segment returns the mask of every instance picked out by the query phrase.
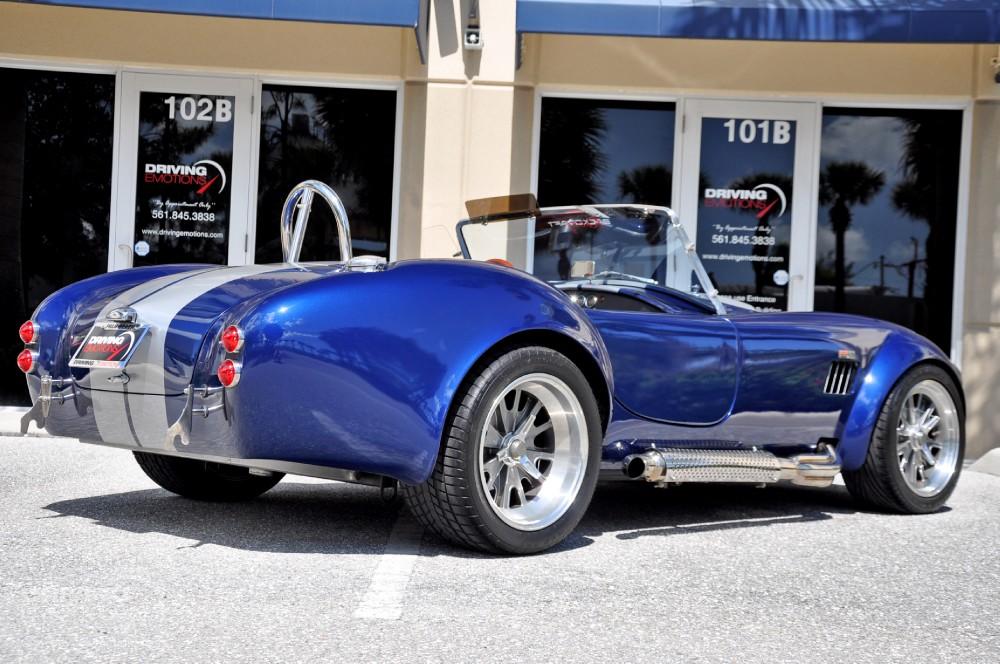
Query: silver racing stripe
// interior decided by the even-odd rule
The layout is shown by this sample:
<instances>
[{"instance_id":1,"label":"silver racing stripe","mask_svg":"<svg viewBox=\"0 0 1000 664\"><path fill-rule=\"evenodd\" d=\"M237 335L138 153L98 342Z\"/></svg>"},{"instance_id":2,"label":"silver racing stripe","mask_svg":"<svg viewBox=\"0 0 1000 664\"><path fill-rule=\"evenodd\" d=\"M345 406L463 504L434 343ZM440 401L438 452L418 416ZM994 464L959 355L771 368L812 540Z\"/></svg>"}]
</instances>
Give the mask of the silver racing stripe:
<instances>
[{"instance_id":1,"label":"silver racing stripe","mask_svg":"<svg viewBox=\"0 0 1000 664\"><path fill-rule=\"evenodd\" d=\"M91 384L101 389L92 391L95 419L103 440L147 447L162 447L168 427L164 375L165 341L172 321L184 307L211 290L238 279L288 268L280 265L253 265L213 269L194 274L173 275L174 282L141 291L137 288L123 294L107 305L101 313L102 319L115 307L130 306L137 312L139 321L151 328L146 338L129 361L127 384L108 381L122 372L105 369L91 369Z\"/></svg>"},{"instance_id":2,"label":"silver racing stripe","mask_svg":"<svg viewBox=\"0 0 1000 664\"><path fill-rule=\"evenodd\" d=\"M125 404L119 388L112 386L107 379L121 372L94 368L90 370L91 400L96 423L102 440L122 444L133 444L137 442L134 437L125 412ZM190 277L222 268L210 268L205 270L172 274L153 279L126 290L111 299L98 314L96 321L105 320L112 309L124 307L161 289Z\"/></svg>"}]
</instances>

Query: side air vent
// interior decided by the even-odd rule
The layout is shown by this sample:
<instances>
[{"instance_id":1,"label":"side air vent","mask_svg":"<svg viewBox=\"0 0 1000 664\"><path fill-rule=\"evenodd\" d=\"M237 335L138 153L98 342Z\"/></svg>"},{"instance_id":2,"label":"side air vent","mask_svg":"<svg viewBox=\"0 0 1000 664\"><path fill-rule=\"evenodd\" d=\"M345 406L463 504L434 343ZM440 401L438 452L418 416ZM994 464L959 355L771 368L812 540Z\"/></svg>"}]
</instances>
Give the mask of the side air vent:
<instances>
[{"instance_id":1,"label":"side air vent","mask_svg":"<svg viewBox=\"0 0 1000 664\"><path fill-rule=\"evenodd\" d=\"M832 362L825 382L823 391L827 394L840 395L845 395L849 393L856 371L857 365L855 361L849 360L837 360Z\"/></svg>"}]
</instances>

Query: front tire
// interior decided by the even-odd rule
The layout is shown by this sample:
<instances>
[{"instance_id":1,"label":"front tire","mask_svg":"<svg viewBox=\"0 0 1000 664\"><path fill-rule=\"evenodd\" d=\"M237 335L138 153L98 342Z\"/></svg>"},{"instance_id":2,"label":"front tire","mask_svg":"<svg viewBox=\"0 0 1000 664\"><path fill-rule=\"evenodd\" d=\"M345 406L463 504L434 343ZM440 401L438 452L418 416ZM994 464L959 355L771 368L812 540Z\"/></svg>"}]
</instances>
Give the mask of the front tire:
<instances>
[{"instance_id":1,"label":"front tire","mask_svg":"<svg viewBox=\"0 0 1000 664\"><path fill-rule=\"evenodd\" d=\"M285 476L280 473L264 476L252 475L247 468L177 457L139 452L133 452L138 464L147 476L162 488L183 497L204 501L233 502L253 499L275 486Z\"/></svg>"},{"instance_id":2,"label":"front tire","mask_svg":"<svg viewBox=\"0 0 1000 664\"><path fill-rule=\"evenodd\" d=\"M446 426L444 443L431 476L422 484L402 488L411 511L421 523L455 544L492 553L532 554L549 548L564 540L578 524L588 506L596 484L601 454L602 429L597 400L581 371L564 355L542 346L516 349L494 360L455 397L457 405Z\"/></svg>"},{"instance_id":3,"label":"front tire","mask_svg":"<svg viewBox=\"0 0 1000 664\"><path fill-rule=\"evenodd\" d=\"M934 512L941 508L953 492L961 470L965 447L964 412L959 389L949 374L937 365L924 364L913 368L901 378L886 399L875 427L864 464L859 470L843 472L845 484L854 498L868 507L891 512L917 514Z\"/></svg>"}]
</instances>

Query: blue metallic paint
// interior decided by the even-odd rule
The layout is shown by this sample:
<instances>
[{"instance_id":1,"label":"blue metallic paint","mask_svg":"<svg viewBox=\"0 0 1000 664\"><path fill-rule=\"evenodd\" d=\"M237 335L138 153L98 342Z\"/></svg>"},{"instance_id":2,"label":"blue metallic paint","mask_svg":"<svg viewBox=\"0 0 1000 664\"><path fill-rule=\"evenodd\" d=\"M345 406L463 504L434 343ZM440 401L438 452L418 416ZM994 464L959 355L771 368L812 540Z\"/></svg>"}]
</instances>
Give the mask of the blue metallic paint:
<instances>
[{"instance_id":1,"label":"blue metallic paint","mask_svg":"<svg viewBox=\"0 0 1000 664\"><path fill-rule=\"evenodd\" d=\"M958 375L941 351L917 334L884 322L838 314L730 312L725 318L700 312L693 303L652 289L631 295L663 306L664 313L584 311L554 288L518 271L473 261L400 261L374 273L341 272L334 265L275 266L275 270L233 280L197 296L178 313L168 332L164 363L174 367L165 379L178 392L186 385L217 385L213 370L224 355L216 341L223 326L235 322L244 329L243 376L238 388L227 392L227 413L194 418L187 453L279 460L353 469L420 483L431 471L452 400L460 384L484 353L515 334L543 331L573 341L590 356L614 393L613 410L605 437L604 462L610 465L653 444L726 448L757 446L785 455L804 450L821 439L836 439L845 469L862 464L878 411L899 376L918 362L935 361ZM107 301L138 284L171 274L183 280L209 266L157 266L111 273L71 285L48 298L35 313L41 336L39 364L43 373L66 376L70 335L83 335ZM101 442L89 404L87 371L74 370L82 388L77 403L53 404L47 427L51 432ZM822 393L826 370L839 351L853 352L861 363L853 396ZM184 397L129 394L124 402L138 412L165 403L169 422L180 416ZM38 394L38 375L27 377L33 398Z\"/></svg>"},{"instance_id":2,"label":"blue metallic paint","mask_svg":"<svg viewBox=\"0 0 1000 664\"><path fill-rule=\"evenodd\" d=\"M407 261L390 265L384 272L334 274L266 295L234 317L247 336L240 387L232 392L235 434L242 455L340 467L385 474L409 482L420 482L430 473L439 448L445 420L455 392L474 364L491 348L514 334L540 330L561 334L579 344L609 376L611 367L599 335L584 313L553 288L522 273L490 265L465 261Z\"/></svg>"},{"instance_id":3,"label":"blue metallic paint","mask_svg":"<svg viewBox=\"0 0 1000 664\"><path fill-rule=\"evenodd\" d=\"M962 394L960 374L940 349L927 340L903 328L891 326L891 332L874 353L851 407L844 410L839 420L836 434L839 439L838 451L842 459L842 467L847 470L856 470L864 463L873 429L877 421L881 407L893 387L906 372L919 363L932 361L951 373Z\"/></svg>"},{"instance_id":4,"label":"blue metallic paint","mask_svg":"<svg viewBox=\"0 0 1000 664\"><path fill-rule=\"evenodd\" d=\"M644 418L690 425L708 425L720 422L729 415L736 395L739 376L739 345L734 325L726 318L705 314L667 315L660 313L604 311L590 311L589 315L599 330L613 360L617 401L630 411Z\"/></svg>"},{"instance_id":5,"label":"blue metallic paint","mask_svg":"<svg viewBox=\"0 0 1000 664\"><path fill-rule=\"evenodd\" d=\"M44 300L37 308L32 318L37 324L42 343L39 348L39 365L58 375L66 375L70 355L67 342L72 335L85 333L93 323L96 316L107 301L125 290L160 277L203 269L209 266L189 264L152 266L112 272L82 280L57 291ZM52 344L51 339L56 339L58 343ZM70 335L65 334L67 330L71 331Z\"/></svg>"}]
</instances>

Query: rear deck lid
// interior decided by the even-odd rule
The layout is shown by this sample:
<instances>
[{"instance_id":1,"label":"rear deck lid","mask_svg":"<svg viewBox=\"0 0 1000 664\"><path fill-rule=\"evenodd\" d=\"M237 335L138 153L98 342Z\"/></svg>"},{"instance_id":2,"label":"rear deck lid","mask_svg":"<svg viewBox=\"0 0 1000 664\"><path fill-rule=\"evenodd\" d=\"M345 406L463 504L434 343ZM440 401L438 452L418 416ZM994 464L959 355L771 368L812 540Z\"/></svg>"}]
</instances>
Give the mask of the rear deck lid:
<instances>
[{"instance_id":1,"label":"rear deck lid","mask_svg":"<svg viewBox=\"0 0 1000 664\"><path fill-rule=\"evenodd\" d=\"M122 293L104 305L91 327L73 331L80 343L74 348L71 364L79 386L93 390L166 395L181 394L191 382L197 360L203 344L212 342L229 311L246 300L282 288L314 279L330 271L322 268L304 268L278 264L213 268L166 277L143 284Z\"/></svg>"}]
</instances>

